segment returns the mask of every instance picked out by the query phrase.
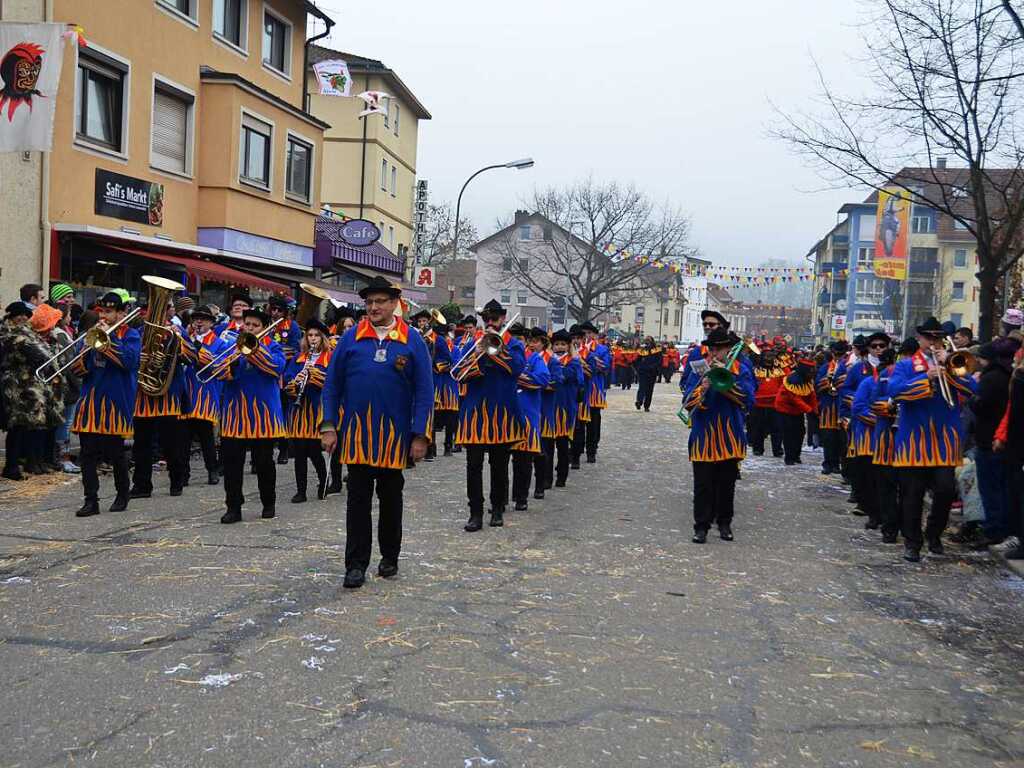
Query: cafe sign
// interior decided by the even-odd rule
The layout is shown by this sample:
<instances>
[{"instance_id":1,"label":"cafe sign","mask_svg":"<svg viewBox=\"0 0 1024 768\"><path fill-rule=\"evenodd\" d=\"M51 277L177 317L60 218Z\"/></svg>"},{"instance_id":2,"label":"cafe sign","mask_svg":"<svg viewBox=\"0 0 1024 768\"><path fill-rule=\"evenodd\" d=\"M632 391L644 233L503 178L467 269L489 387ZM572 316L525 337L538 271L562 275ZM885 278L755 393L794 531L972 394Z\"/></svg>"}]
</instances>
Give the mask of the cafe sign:
<instances>
[{"instance_id":1,"label":"cafe sign","mask_svg":"<svg viewBox=\"0 0 1024 768\"><path fill-rule=\"evenodd\" d=\"M163 226L163 214L164 188L162 184L132 177L96 168L94 207L95 214L158 227Z\"/></svg>"},{"instance_id":2,"label":"cafe sign","mask_svg":"<svg viewBox=\"0 0 1024 768\"><path fill-rule=\"evenodd\" d=\"M381 236L381 232L379 228L371 222L363 219L355 219L345 222L340 231L340 236L343 242L351 246L368 246L378 241Z\"/></svg>"}]
</instances>

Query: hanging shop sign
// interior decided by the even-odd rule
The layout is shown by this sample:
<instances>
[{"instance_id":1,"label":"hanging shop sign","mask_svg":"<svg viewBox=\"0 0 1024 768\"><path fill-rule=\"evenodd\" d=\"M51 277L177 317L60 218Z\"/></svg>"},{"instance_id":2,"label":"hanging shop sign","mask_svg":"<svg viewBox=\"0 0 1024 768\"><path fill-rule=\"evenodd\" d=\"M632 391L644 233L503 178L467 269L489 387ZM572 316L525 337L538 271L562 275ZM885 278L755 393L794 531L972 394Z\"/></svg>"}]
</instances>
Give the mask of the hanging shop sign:
<instances>
[{"instance_id":1,"label":"hanging shop sign","mask_svg":"<svg viewBox=\"0 0 1024 768\"><path fill-rule=\"evenodd\" d=\"M355 219L345 222L340 231L340 238L347 244L353 246L368 246L378 241L381 236L381 232L379 228L371 222L363 219Z\"/></svg>"}]
</instances>

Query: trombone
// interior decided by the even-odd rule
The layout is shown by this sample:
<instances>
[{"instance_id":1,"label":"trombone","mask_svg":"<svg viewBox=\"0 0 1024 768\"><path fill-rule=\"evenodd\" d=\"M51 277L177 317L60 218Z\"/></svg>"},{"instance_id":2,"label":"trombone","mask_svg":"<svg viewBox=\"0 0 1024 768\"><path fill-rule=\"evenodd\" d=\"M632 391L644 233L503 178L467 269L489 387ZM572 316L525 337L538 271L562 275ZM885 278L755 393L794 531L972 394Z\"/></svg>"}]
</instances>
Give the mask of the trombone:
<instances>
[{"instance_id":1,"label":"trombone","mask_svg":"<svg viewBox=\"0 0 1024 768\"><path fill-rule=\"evenodd\" d=\"M450 369L449 373L454 380L461 383L471 369L486 355L494 357L500 354L504 349L504 335L520 316L519 311L498 331L487 331L477 340L473 348L465 355Z\"/></svg>"},{"instance_id":2,"label":"trombone","mask_svg":"<svg viewBox=\"0 0 1024 768\"><path fill-rule=\"evenodd\" d=\"M240 357L247 357L257 350L261 341L265 337L286 319L281 317L262 330L259 334L243 331L238 334L234 347L226 348L209 362L196 372L197 381L201 384L206 384L214 380L226 368L232 364ZM213 370L208 375L204 375L209 369Z\"/></svg>"},{"instance_id":3,"label":"trombone","mask_svg":"<svg viewBox=\"0 0 1024 768\"><path fill-rule=\"evenodd\" d=\"M35 377L42 383L48 383L54 379L91 351L102 352L110 343L112 333L121 326L130 322L141 313L142 307L137 307L120 320L107 328L96 325L82 333L55 353L45 362L35 370ZM48 374L44 374L44 370L58 361L60 357L84 340L83 349L65 363Z\"/></svg>"}]
</instances>

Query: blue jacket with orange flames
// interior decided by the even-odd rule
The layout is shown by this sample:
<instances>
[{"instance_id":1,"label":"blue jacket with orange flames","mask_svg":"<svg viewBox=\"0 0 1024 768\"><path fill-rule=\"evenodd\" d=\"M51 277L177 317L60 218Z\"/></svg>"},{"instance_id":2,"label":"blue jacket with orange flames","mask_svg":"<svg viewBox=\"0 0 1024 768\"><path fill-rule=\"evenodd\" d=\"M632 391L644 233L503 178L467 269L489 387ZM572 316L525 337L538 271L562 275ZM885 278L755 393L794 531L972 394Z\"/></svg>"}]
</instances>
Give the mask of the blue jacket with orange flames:
<instances>
[{"instance_id":1,"label":"blue jacket with orange flames","mask_svg":"<svg viewBox=\"0 0 1024 768\"><path fill-rule=\"evenodd\" d=\"M863 375L855 393L851 409L850 435L848 453L848 458L871 457L875 454L875 429L877 422L877 415L874 408L876 381L877 374L873 366L868 364L869 374Z\"/></svg>"},{"instance_id":2,"label":"blue jacket with orange flames","mask_svg":"<svg viewBox=\"0 0 1024 768\"><path fill-rule=\"evenodd\" d=\"M564 376L563 369L558 356L549 348L540 353L548 369L549 375L549 381L542 391L541 400L541 438L550 439L557 437L556 403L558 390L563 381Z\"/></svg>"},{"instance_id":3,"label":"blue jacket with orange flames","mask_svg":"<svg viewBox=\"0 0 1024 768\"><path fill-rule=\"evenodd\" d=\"M866 376L872 376L872 367L867 360L858 358L850 362L848 359L846 367L841 369L843 376L843 383L838 392L839 400L839 414L841 419L851 419L853 400L860 384Z\"/></svg>"},{"instance_id":4,"label":"blue jacket with orange flames","mask_svg":"<svg viewBox=\"0 0 1024 768\"><path fill-rule=\"evenodd\" d=\"M145 393L141 387L137 388L134 418L149 418L170 416L179 418L188 416L193 406L191 389L188 383L189 374L188 370L196 360L196 351L190 341L183 336L179 330L172 330L179 346L179 355L173 371L171 382L165 394L158 396L152 396Z\"/></svg>"},{"instance_id":5,"label":"blue jacket with orange flames","mask_svg":"<svg viewBox=\"0 0 1024 768\"><path fill-rule=\"evenodd\" d=\"M702 392L701 383L704 377L693 376L689 378L684 395L684 404L691 414L691 428L688 446L690 462L713 462L744 458L746 445L745 416L754 406L756 385L752 367L736 359L731 369L736 378L732 389L724 393L719 392L712 388Z\"/></svg>"},{"instance_id":6,"label":"blue jacket with orange flames","mask_svg":"<svg viewBox=\"0 0 1024 768\"><path fill-rule=\"evenodd\" d=\"M78 433L131 437L133 433L133 419L141 338L137 330L124 326L114 329L109 345L101 352L92 351L79 358L72 367L72 371L82 377L82 388L75 414L72 431Z\"/></svg>"},{"instance_id":7,"label":"blue jacket with orange flames","mask_svg":"<svg viewBox=\"0 0 1024 768\"><path fill-rule=\"evenodd\" d=\"M816 377L819 425L819 429L839 429L839 390L844 382L845 371L840 378L841 361L833 360L819 366ZM831 393L834 388L835 394Z\"/></svg>"},{"instance_id":8,"label":"blue jacket with orange flames","mask_svg":"<svg viewBox=\"0 0 1024 768\"><path fill-rule=\"evenodd\" d=\"M321 396L332 351L328 345L309 367L304 387L299 376L308 361L308 353L304 352L286 364L284 376L285 385L284 390L289 397L286 416L287 428L287 437L291 439L319 439L322 417ZM303 394L299 397L300 388Z\"/></svg>"},{"instance_id":9,"label":"blue jacket with orange flames","mask_svg":"<svg viewBox=\"0 0 1024 768\"><path fill-rule=\"evenodd\" d=\"M612 365L611 355L607 346L598 342L592 349L587 359L591 367L592 374L589 395L589 404L591 408L603 409L607 407L606 397L607 387L607 377Z\"/></svg>"},{"instance_id":10,"label":"blue jacket with orange flames","mask_svg":"<svg viewBox=\"0 0 1024 768\"><path fill-rule=\"evenodd\" d=\"M527 354L525 367L518 379L517 396L524 427L523 439L512 448L515 450L537 453L541 453L542 413L543 390L551 381L550 373L542 354L531 352Z\"/></svg>"},{"instance_id":11,"label":"blue jacket with orange flames","mask_svg":"<svg viewBox=\"0 0 1024 768\"><path fill-rule=\"evenodd\" d=\"M888 383L888 394L899 406L898 425L894 444L893 467L957 467L962 462L962 425L960 411L963 402L976 391L976 382L971 378L953 377L940 368L940 375L945 376L956 401L952 407L945 402L937 383L933 386L927 377L929 362L920 351L911 357L897 362Z\"/></svg>"},{"instance_id":12,"label":"blue jacket with orange flames","mask_svg":"<svg viewBox=\"0 0 1024 768\"><path fill-rule=\"evenodd\" d=\"M263 338L257 349L247 357L241 356L233 363L220 369L218 376L224 381L221 397L220 423L221 438L257 439L280 438L286 435L285 423L281 405L279 379L285 368L285 357L280 347L267 336ZM206 354L200 354L200 363L209 362Z\"/></svg>"},{"instance_id":13,"label":"blue jacket with orange flames","mask_svg":"<svg viewBox=\"0 0 1024 768\"><path fill-rule=\"evenodd\" d=\"M200 383L197 377L198 366L191 365L186 368L185 377L191 408L188 413L183 414L183 418L197 419L214 423L219 420L220 400L223 383L219 378L214 378L205 383ZM196 350L197 356L208 361L233 346L223 340L211 329L205 335L192 338L192 345Z\"/></svg>"},{"instance_id":14,"label":"blue jacket with orange flames","mask_svg":"<svg viewBox=\"0 0 1024 768\"><path fill-rule=\"evenodd\" d=\"M872 444L874 448L873 461L874 466L892 466L894 458L895 439L895 424L896 418L894 408L889 399L888 386L894 367L890 365L880 370L870 393L871 401L871 408L875 417L875 424L872 437Z\"/></svg>"},{"instance_id":15,"label":"blue jacket with orange flames","mask_svg":"<svg viewBox=\"0 0 1024 768\"><path fill-rule=\"evenodd\" d=\"M343 410L338 435L341 463L404 470L413 437L421 436L431 439L434 392L431 360L427 347L418 331L399 318L383 340L378 339L377 332L367 318L363 319L343 335L332 353L322 396L324 418L321 430L335 426L327 416Z\"/></svg>"},{"instance_id":16,"label":"blue jacket with orange flames","mask_svg":"<svg viewBox=\"0 0 1024 768\"><path fill-rule=\"evenodd\" d=\"M503 350L496 357L484 354L467 372L463 381L464 390L460 402L457 442L464 445L497 445L517 442L522 439L524 429L516 391L518 378L525 368L525 348L521 341L507 336ZM476 340L471 335L453 356L454 363L473 351Z\"/></svg>"},{"instance_id":17,"label":"blue jacket with orange flames","mask_svg":"<svg viewBox=\"0 0 1024 768\"><path fill-rule=\"evenodd\" d=\"M301 329L295 321L292 320L277 326L271 335L273 339L281 348L287 361L292 361L299 354L301 341L303 337L303 333Z\"/></svg>"},{"instance_id":18,"label":"blue jacket with orange flames","mask_svg":"<svg viewBox=\"0 0 1024 768\"><path fill-rule=\"evenodd\" d=\"M567 352L558 358L562 373L562 381L556 386L555 409L555 437L572 437L575 429L576 420L578 415L578 397L580 392L587 385L581 361Z\"/></svg>"}]
</instances>

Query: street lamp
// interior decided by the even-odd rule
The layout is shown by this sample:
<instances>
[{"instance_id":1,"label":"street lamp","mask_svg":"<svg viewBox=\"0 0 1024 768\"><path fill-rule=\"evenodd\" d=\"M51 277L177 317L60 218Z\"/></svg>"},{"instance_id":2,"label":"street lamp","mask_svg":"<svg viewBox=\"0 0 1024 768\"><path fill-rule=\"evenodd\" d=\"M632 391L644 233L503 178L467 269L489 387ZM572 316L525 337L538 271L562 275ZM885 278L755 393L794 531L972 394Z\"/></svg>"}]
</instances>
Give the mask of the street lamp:
<instances>
[{"instance_id":1,"label":"street lamp","mask_svg":"<svg viewBox=\"0 0 1024 768\"><path fill-rule=\"evenodd\" d=\"M486 171L494 169L503 168L522 170L530 168L535 164L533 158L524 158L504 163L491 165L481 168L470 176L463 185L458 196L455 217L453 245L453 259L457 258L457 251L459 236L459 225L461 202L462 196L469 183L477 176Z\"/></svg>"}]
</instances>

